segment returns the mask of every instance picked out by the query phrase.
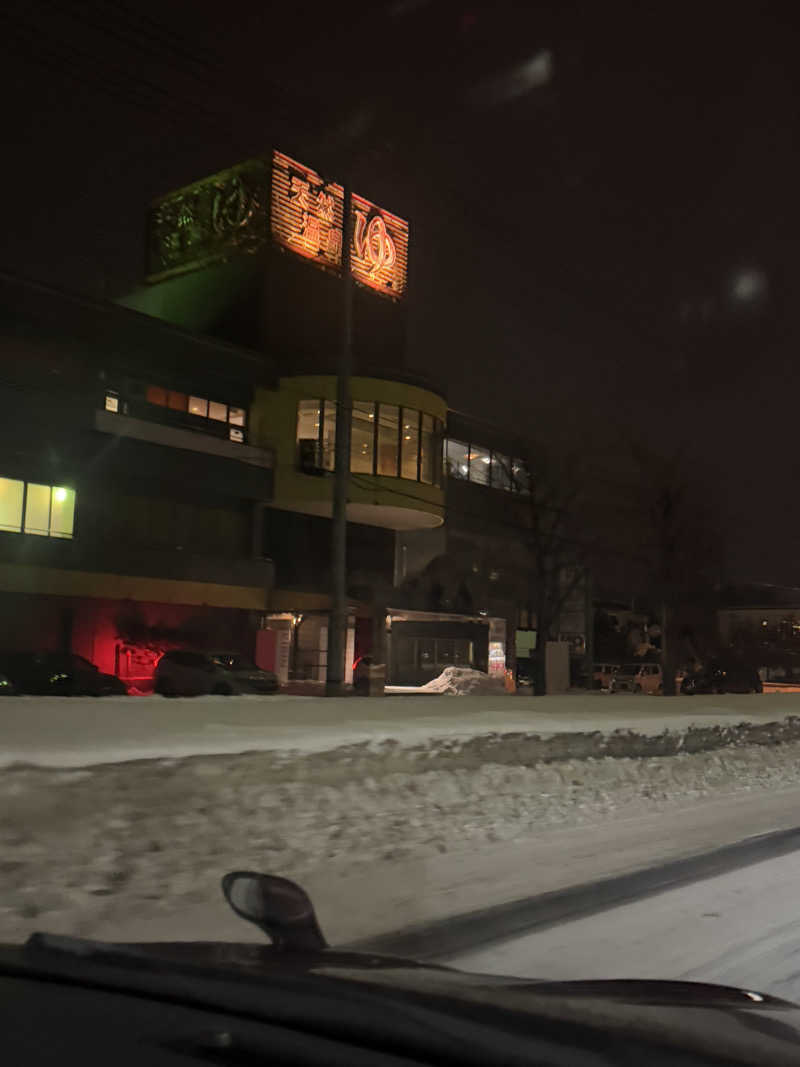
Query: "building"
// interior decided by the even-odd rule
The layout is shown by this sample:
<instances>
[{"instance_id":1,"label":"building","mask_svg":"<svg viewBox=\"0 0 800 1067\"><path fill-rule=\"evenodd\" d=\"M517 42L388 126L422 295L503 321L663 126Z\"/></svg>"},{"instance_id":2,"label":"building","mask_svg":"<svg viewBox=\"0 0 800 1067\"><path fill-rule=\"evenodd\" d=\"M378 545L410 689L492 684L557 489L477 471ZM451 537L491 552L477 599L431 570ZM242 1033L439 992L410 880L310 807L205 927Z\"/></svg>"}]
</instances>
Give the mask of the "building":
<instances>
[{"instance_id":1,"label":"building","mask_svg":"<svg viewBox=\"0 0 800 1067\"><path fill-rule=\"evenodd\" d=\"M268 360L221 341L195 336L123 308L71 297L48 288L4 276L0 278L0 398L5 416L0 427L0 650L72 650L131 683L147 687L157 655L166 644L182 642L223 647L252 645L253 619L267 607L273 581L272 564L261 552L263 504L272 497L273 457L269 449L250 441L249 413L256 390L272 380Z\"/></svg>"},{"instance_id":2,"label":"building","mask_svg":"<svg viewBox=\"0 0 800 1067\"><path fill-rule=\"evenodd\" d=\"M70 649L145 689L160 650L174 644L235 649L276 670L282 682L322 683L326 676L330 598L330 545L336 418L336 359L341 335L342 188L326 183L307 167L277 152L166 195L151 209L148 279L114 305L94 303L7 279L3 283L3 389L14 416L2 430L2 563L0 569L1 645ZM453 664L502 675L518 654L528 655L535 640L525 528L531 511L527 473L513 440L449 410L444 388L411 372L406 363L407 224L362 197L353 197L354 325L348 539L349 621L345 680L361 654L386 662L390 683L422 684ZM558 630L576 663L584 651L584 628L581 597L566 606Z\"/></svg>"}]
</instances>

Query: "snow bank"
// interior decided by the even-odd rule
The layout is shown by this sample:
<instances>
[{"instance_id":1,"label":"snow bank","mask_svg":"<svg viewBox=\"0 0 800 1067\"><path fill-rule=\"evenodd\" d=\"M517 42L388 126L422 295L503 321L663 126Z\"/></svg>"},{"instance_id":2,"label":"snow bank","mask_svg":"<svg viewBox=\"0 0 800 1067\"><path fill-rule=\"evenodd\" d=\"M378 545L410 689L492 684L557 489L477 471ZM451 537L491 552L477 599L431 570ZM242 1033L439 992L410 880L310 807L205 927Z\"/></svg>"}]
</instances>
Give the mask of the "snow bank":
<instances>
[{"instance_id":1,"label":"snow bank","mask_svg":"<svg viewBox=\"0 0 800 1067\"><path fill-rule=\"evenodd\" d=\"M213 916L213 928L195 928L184 937L258 936L233 921L226 927L218 877L227 869L254 868L283 874L313 886L327 899L344 878L351 888L340 906L346 921L338 925L351 937L389 930L403 922L397 908L352 883L384 871L394 891L412 903L425 892L418 875L426 863L486 854L490 862L479 879L495 892L491 849L504 843L519 847L521 864L529 841L549 830L607 825L673 806L740 794L767 796L780 789L800 789L800 742L772 746L754 745L646 758L587 758L523 764L507 749L505 763L443 758L397 771L392 752L371 752L367 746L287 758L283 753L259 753L110 764L76 771L15 766L0 775L0 940L18 940L37 928L86 936L113 937L136 919L140 937L175 937L175 925L195 908Z\"/></svg>"},{"instance_id":2,"label":"snow bank","mask_svg":"<svg viewBox=\"0 0 800 1067\"><path fill-rule=\"evenodd\" d=\"M420 687L421 692L435 693L460 696L484 693L500 693L503 689L502 681L492 678L486 673L469 668L451 666L444 669L440 675Z\"/></svg>"}]
</instances>

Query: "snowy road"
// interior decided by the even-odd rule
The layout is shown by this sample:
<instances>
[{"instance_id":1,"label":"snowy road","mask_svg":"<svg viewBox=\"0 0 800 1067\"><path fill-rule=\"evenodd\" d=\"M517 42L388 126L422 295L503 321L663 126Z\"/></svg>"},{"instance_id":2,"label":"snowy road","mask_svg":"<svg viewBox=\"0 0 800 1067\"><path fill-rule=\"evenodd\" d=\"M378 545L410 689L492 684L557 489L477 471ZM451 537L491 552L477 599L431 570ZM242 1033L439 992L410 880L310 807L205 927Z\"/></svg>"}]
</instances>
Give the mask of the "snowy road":
<instances>
[{"instance_id":1,"label":"snowy road","mask_svg":"<svg viewBox=\"0 0 800 1067\"><path fill-rule=\"evenodd\" d=\"M800 851L793 852L633 902L448 959L449 964L473 971L556 979L623 978L682 979L729 984L800 1001Z\"/></svg>"}]
</instances>

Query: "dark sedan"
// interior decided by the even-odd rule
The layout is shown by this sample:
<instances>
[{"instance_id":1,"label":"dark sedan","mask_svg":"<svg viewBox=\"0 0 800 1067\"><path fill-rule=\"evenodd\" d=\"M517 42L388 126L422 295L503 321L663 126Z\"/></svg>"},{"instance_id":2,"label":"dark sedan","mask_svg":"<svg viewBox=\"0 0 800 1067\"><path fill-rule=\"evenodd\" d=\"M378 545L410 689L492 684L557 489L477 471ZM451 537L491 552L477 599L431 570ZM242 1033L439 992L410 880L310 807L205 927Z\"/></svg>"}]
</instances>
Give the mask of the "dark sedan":
<instances>
[{"instance_id":1,"label":"dark sedan","mask_svg":"<svg viewBox=\"0 0 800 1067\"><path fill-rule=\"evenodd\" d=\"M756 669L740 666L723 667L718 665L712 665L707 668L688 674L684 679L681 686L681 692L688 695L734 693L763 693L763 686Z\"/></svg>"},{"instance_id":2,"label":"dark sedan","mask_svg":"<svg viewBox=\"0 0 800 1067\"><path fill-rule=\"evenodd\" d=\"M123 682L115 676L101 672L93 663L81 656L69 653L33 652L29 653L14 653L0 656L0 670L11 683L17 693L27 695L77 696L95 696L125 695L127 690Z\"/></svg>"}]
</instances>

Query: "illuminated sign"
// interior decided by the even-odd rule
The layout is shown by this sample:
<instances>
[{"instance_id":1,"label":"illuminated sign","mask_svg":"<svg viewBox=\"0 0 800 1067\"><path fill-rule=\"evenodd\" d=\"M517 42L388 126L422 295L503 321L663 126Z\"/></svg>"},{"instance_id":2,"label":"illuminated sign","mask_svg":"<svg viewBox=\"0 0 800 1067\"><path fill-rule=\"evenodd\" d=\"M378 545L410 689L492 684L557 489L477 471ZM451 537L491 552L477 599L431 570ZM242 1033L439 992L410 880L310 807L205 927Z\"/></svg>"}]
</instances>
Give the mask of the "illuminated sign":
<instances>
[{"instance_id":1,"label":"illuminated sign","mask_svg":"<svg viewBox=\"0 0 800 1067\"><path fill-rule=\"evenodd\" d=\"M356 280L384 294L400 299L405 293L407 282L408 242L408 222L380 208L363 197L352 194L352 222L351 273Z\"/></svg>"},{"instance_id":2,"label":"illuminated sign","mask_svg":"<svg viewBox=\"0 0 800 1067\"><path fill-rule=\"evenodd\" d=\"M152 282L200 268L238 253L255 252L264 245L267 233L266 217L267 169L264 160L251 160L168 194L153 203L149 216L148 237L148 281Z\"/></svg>"},{"instance_id":3,"label":"illuminated sign","mask_svg":"<svg viewBox=\"0 0 800 1067\"><path fill-rule=\"evenodd\" d=\"M326 183L315 171L279 152L273 153L272 170L271 230L274 240L286 248L329 269L341 271L344 191L341 185Z\"/></svg>"}]
</instances>

